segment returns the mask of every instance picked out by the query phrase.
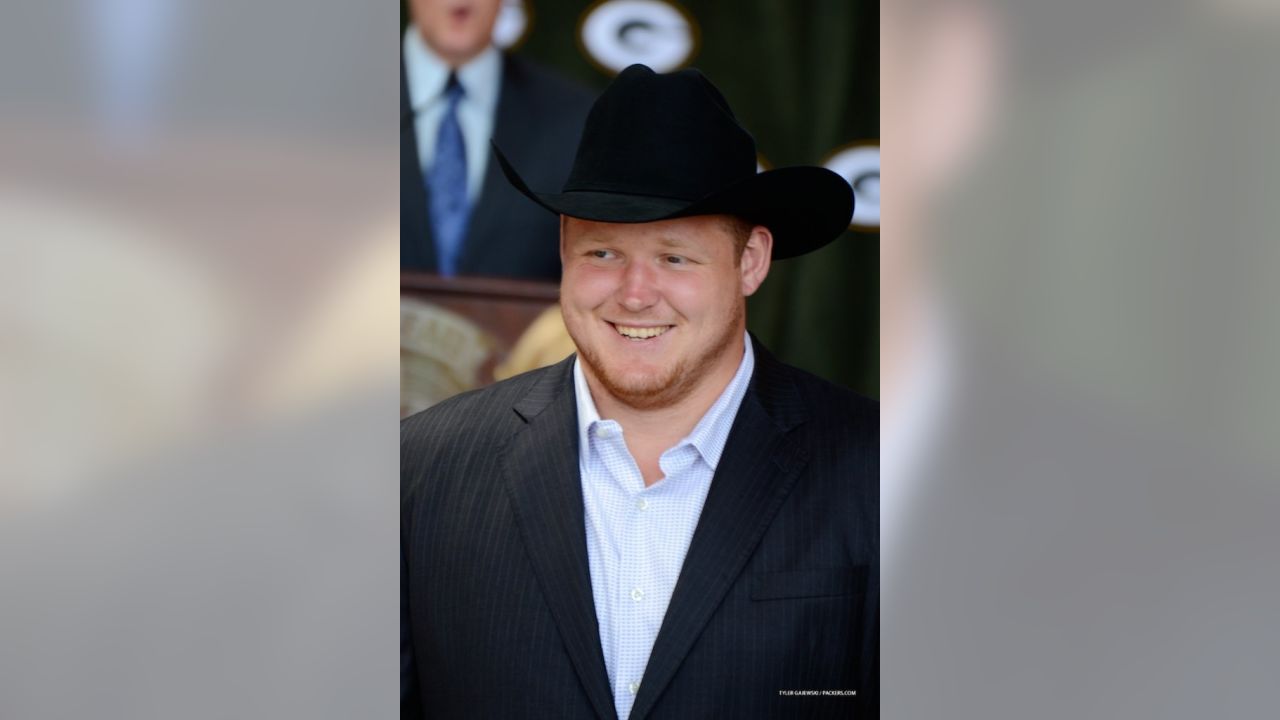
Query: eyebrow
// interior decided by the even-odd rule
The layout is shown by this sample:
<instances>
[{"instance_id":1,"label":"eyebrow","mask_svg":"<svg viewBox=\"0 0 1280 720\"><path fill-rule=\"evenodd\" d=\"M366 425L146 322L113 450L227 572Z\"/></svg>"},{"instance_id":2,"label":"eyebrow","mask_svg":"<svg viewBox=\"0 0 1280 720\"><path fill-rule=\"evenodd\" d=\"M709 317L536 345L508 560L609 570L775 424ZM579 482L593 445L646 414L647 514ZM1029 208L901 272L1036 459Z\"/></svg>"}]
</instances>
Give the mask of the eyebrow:
<instances>
[{"instance_id":1,"label":"eyebrow","mask_svg":"<svg viewBox=\"0 0 1280 720\"><path fill-rule=\"evenodd\" d=\"M702 247L692 240L679 238L669 235L659 235L656 240L660 245L667 248L678 248L688 250L698 250ZM617 244L614 239L594 232L585 232L578 235L572 242L588 245L600 245L613 246Z\"/></svg>"},{"instance_id":2,"label":"eyebrow","mask_svg":"<svg viewBox=\"0 0 1280 720\"><path fill-rule=\"evenodd\" d=\"M715 257L714 243L696 237L687 239L680 239L664 236L659 239L660 245L667 249L679 251L679 253L691 259L696 259L703 261Z\"/></svg>"},{"instance_id":3,"label":"eyebrow","mask_svg":"<svg viewBox=\"0 0 1280 720\"><path fill-rule=\"evenodd\" d=\"M693 243L687 240L680 239L665 235L659 237L660 244L669 247L692 248L696 249L697 246Z\"/></svg>"}]
</instances>

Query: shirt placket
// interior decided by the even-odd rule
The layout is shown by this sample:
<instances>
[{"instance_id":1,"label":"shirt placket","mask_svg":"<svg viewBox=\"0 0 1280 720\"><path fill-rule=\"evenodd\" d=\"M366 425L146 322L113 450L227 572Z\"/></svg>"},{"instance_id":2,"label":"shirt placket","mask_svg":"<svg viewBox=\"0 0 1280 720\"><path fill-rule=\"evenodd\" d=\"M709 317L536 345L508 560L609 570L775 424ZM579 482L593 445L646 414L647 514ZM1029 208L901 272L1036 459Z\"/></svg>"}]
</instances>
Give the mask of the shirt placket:
<instances>
[{"instance_id":1,"label":"shirt placket","mask_svg":"<svg viewBox=\"0 0 1280 720\"><path fill-rule=\"evenodd\" d=\"M608 439L611 457L616 461L611 464L618 494L614 510L619 546L616 590L614 596L616 638L615 653L614 692L618 711L621 716L628 714L641 680L648 649L645 644L646 604L651 602L650 596L652 580L648 565L649 550L642 519L638 515L637 504L643 491L643 479L619 432Z\"/></svg>"}]
</instances>

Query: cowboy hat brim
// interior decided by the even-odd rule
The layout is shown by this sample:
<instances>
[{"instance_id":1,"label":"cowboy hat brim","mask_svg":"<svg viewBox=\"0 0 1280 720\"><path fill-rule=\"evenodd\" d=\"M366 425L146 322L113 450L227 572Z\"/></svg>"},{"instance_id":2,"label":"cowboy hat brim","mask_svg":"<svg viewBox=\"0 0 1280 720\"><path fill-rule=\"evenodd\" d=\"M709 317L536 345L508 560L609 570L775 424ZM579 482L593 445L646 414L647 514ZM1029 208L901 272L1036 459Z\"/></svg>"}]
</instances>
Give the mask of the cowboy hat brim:
<instances>
[{"instance_id":1,"label":"cowboy hat brim","mask_svg":"<svg viewBox=\"0 0 1280 720\"><path fill-rule=\"evenodd\" d=\"M854 202L852 190L847 182L836 173L821 167L785 167L752 175L696 200L602 191L572 191L557 193L541 193L530 189L494 142L494 153L507 179L519 192L553 213L599 222L640 223L700 215L721 214L735 215L769 228L774 238L772 257L776 260L798 256L820 248L840 236L850 223Z\"/></svg>"}]
</instances>

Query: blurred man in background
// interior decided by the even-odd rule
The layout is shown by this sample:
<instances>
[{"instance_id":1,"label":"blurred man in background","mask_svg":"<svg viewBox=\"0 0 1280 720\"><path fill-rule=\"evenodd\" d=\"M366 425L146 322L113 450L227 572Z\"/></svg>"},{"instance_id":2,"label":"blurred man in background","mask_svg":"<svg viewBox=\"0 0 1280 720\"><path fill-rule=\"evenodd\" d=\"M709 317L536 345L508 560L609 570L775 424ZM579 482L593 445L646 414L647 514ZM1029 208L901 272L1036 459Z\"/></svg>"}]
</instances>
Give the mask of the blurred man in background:
<instances>
[{"instance_id":1,"label":"blurred man in background","mask_svg":"<svg viewBox=\"0 0 1280 720\"><path fill-rule=\"evenodd\" d=\"M411 20L402 44L401 108L401 268L452 275L480 275L556 280L560 271L556 253L557 223L515 193L490 160L490 137L509 149L537 181L553 187L563 182L592 96L588 91L511 54L499 51L492 43L492 34L502 0L412 0L409 5Z\"/></svg>"}]
</instances>

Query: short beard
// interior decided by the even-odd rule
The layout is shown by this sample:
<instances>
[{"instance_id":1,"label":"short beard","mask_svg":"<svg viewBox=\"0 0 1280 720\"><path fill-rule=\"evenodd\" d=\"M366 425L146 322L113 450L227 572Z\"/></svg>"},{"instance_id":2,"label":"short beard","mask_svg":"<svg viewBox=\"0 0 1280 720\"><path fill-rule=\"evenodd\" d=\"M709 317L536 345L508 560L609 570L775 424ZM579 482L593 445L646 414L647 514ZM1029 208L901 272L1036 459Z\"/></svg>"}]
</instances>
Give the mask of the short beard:
<instances>
[{"instance_id":1,"label":"short beard","mask_svg":"<svg viewBox=\"0 0 1280 720\"><path fill-rule=\"evenodd\" d=\"M641 384L624 385L619 378L610 375L594 351L584 346L578 346L579 356L611 396L631 408L638 410L652 410L669 408L688 396L706 376L741 331L739 327L745 314L745 303L740 303L718 338L699 356L678 364L662 377L655 377Z\"/></svg>"}]
</instances>

